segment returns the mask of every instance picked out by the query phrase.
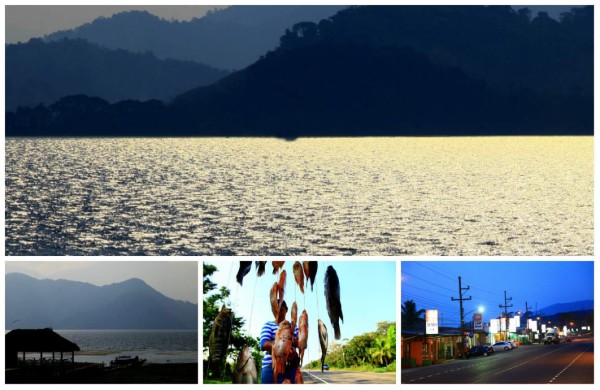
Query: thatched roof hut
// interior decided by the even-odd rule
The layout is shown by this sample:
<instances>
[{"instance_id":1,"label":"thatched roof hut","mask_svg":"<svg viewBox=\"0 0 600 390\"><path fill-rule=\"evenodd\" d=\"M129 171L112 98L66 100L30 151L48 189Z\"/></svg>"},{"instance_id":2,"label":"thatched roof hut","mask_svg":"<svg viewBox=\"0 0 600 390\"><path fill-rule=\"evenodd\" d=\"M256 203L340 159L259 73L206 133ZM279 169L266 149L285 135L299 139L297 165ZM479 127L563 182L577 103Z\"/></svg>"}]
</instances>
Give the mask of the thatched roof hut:
<instances>
[{"instance_id":1,"label":"thatched roof hut","mask_svg":"<svg viewBox=\"0 0 600 390\"><path fill-rule=\"evenodd\" d=\"M44 352L52 353L53 361L56 352L60 352L60 358L62 362L64 352L71 352L71 360L74 361L74 352L81 350L77 345L61 336L49 328L44 329L17 329L9 332L5 336L6 367L16 367L18 363L18 353L23 353L23 360L25 360L25 353L40 352L40 363L44 362L42 357Z\"/></svg>"}]
</instances>

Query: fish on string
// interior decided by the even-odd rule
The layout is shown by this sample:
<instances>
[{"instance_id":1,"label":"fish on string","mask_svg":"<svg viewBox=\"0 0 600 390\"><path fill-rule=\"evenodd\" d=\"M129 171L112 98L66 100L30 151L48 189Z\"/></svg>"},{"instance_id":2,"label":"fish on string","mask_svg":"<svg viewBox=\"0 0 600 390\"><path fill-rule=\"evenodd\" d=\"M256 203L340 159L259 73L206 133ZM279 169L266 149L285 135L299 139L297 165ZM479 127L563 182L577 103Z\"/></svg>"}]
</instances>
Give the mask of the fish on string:
<instances>
[{"instance_id":1,"label":"fish on string","mask_svg":"<svg viewBox=\"0 0 600 390\"><path fill-rule=\"evenodd\" d=\"M298 327L299 328L298 333L298 341L297 341L300 357L300 365L302 365L304 353L307 348L308 340L308 333L309 329L308 320L308 315L306 311L307 310L303 310L300 316Z\"/></svg>"},{"instance_id":2,"label":"fish on string","mask_svg":"<svg viewBox=\"0 0 600 390\"><path fill-rule=\"evenodd\" d=\"M239 354L235 370L233 374L233 384L258 384L258 375L256 365L251 353L249 346L245 345L242 349Z\"/></svg>"},{"instance_id":3,"label":"fish on string","mask_svg":"<svg viewBox=\"0 0 600 390\"><path fill-rule=\"evenodd\" d=\"M343 323L343 315L340 297L340 285L338 276L335 270L332 266L328 266L324 278L326 306L331 323L334 329L334 336L337 341L341 338L341 333L339 321L341 319Z\"/></svg>"},{"instance_id":4,"label":"fish on string","mask_svg":"<svg viewBox=\"0 0 600 390\"><path fill-rule=\"evenodd\" d=\"M321 370L323 373L323 367L325 363L326 353L327 355L328 341L328 334L327 329L325 325L321 320L322 319L318 319L318 330L319 338L321 349Z\"/></svg>"},{"instance_id":5,"label":"fish on string","mask_svg":"<svg viewBox=\"0 0 600 390\"><path fill-rule=\"evenodd\" d=\"M303 264L303 268L307 283L307 287L310 280L311 287L311 291L313 291L314 283L315 281L318 268L318 262L316 261L304 261Z\"/></svg>"},{"instance_id":6,"label":"fish on string","mask_svg":"<svg viewBox=\"0 0 600 390\"><path fill-rule=\"evenodd\" d=\"M252 265L252 261L240 261L240 266L237 274L236 277L237 282L242 286L243 286L243 278L250 272Z\"/></svg>"},{"instance_id":7,"label":"fish on string","mask_svg":"<svg viewBox=\"0 0 600 390\"><path fill-rule=\"evenodd\" d=\"M286 261L274 261L272 262L273 270L273 274L276 274L280 272L280 270L283 266L285 262Z\"/></svg>"},{"instance_id":8,"label":"fish on string","mask_svg":"<svg viewBox=\"0 0 600 390\"><path fill-rule=\"evenodd\" d=\"M221 377L222 371L227 353L228 346L231 334L232 326L232 310L227 308L223 305L219 313L215 319L209 338L209 364L216 377Z\"/></svg>"},{"instance_id":9,"label":"fish on string","mask_svg":"<svg viewBox=\"0 0 600 390\"><path fill-rule=\"evenodd\" d=\"M290 322L284 319L279 325L272 348L272 354L271 352L273 375L274 381L277 381L278 375L284 373L289 356L292 350L292 341L293 333Z\"/></svg>"},{"instance_id":10,"label":"fish on string","mask_svg":"<svg viewBox=\"0 0 600 390\"><path fill-rule=\"evenodd\" d=\"M265 269L267 261L255 261L255 265L257 270L257 276L260 277L265 274Z\"/></svg>"},{"instance_id":11,"label":"fish on string","mask_svg":"<svg viewBox=\"0 0 600 390\"><path fill-rule=\"evenodd\" d=\"M293 270L294 278L296 282L299 287L302 294L304 294L304 273L302 264L298 261L296 261L293 266Z\"/></svg>"}]
</instances>

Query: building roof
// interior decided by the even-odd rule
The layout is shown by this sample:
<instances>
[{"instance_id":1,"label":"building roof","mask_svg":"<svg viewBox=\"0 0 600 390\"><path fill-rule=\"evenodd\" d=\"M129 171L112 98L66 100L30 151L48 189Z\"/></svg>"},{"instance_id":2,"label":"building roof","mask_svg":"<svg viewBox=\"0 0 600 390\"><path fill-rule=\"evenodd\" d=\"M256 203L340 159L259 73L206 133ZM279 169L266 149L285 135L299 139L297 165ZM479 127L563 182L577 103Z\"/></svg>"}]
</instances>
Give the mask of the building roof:
<instances>
[{"instance_id":1,"label":"building roof","mask_svg":"<svg viewBox=\"0 0 600 390\"><path fill-rule=\"evenodd\" d=\"M77 345L61 336L49 328L44 329L16 329L11 331L5 335L5 340L6 350L22 352L66 352L79 351L80 349Z\"/></svg>"}]
</instances>

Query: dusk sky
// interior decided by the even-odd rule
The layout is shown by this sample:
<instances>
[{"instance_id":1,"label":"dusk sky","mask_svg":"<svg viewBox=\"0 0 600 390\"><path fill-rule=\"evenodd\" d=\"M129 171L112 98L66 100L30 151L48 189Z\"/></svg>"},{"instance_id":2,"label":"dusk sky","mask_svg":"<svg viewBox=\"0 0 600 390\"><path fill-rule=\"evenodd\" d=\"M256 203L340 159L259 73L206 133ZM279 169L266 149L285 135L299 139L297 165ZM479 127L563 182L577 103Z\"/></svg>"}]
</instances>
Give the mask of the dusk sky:
<instances>
[{"instance_id":1,"label":"dusk sky","mask_svg":"<svg viewBox=\"0 0 600 390\"><path fill-rule=\"evenodd\" d=\"M509 304L514 305L508 311L525 311L525 301L533 312L555 304L594 299L593 261L435 261L402 261L401 266L401 304L410 299L415 301L417 309L438 309L444 326L460 326L459 303L450 298L459 298L458 285L458 277L462 277L462 288L471 287L463 294L463 298L471 296L471 300L464 302L465 321L470 321L478 307L483 307L483 321L488 322L490 318L497 318L503 310L498 307L504 303L504 290L508 298L513 297Z\"/></svg>"},{"instance_id":2,"label":"dusk sky","mask_svg":"<svg viewBox=\"0 0 600 390\"><path fill-rule=\"evenodd\" d=\"M355 336L374 331L378 322L385 321L396 322L396 261L320 261L313 291L305 286L305 295L302 294L294 280L292 269L295 261L285 261L284 268L287 274L287 287L284 298L289 308L287 320L290 319L292 305L295 300L298 305L298 317L306 307L309 321L309 339L308 348L304 358L304 364L320 358L320 350L317 329L317 321L320 317L328 329L329 345L340 343ZM267 264L265 276L257 277L254 263L251 271L243 280L243 287L236 282L236 277L239 267L239 261L204 261L217 266L218 270L210 279L220 287L227 286L231 292L231 303L234 313L246 319L245 331L255 337L259 336L262 327L266 321L272 320L273 316L271 310L269 296L270 289L278 277L272 274L272 264ZM342 340L335 340L333 328L327 314L323 280L328 265L333 266L337 273L340 283L341 302L344 319L340 324Z\"/></svg>"},{"instance_id":3,"label":"dusk sky","mask_svg":"<svg viewBox=\"0 0 600 390\"><path fill-rule=\"evenodd\" d=\"M165 19L189 20L202 17L211 9L227 7L224 5L168 5L122 5L66 5L61 6L51 5L7 5L5 9L5 43L26 42L33 37L42 37L47 34L62 30L75 28L92 21L99 17L109 17L116 13L133 10L145 10L155 15ZM532 10L534 15L541 10L547 11L551 17L558 18L561 12L569 10L572 6L527 6ZM357 3L350 0L348 3Z\"/></svg>"},{"instance_id":4,"label":"dusk sky","mask_svg":"<svg viewBox=\"0 0 600 390\"><path fill-rule=\"evenodd\" d=\"M121 282L133 278L140 278L153 288L169 298L191 302L195 304L198 302L198 261L113 261L106 260L102 261L5 261L5 273L19 272L40 279L63 279L89 283L99 286Z\"/></svg>"}]
</instances>

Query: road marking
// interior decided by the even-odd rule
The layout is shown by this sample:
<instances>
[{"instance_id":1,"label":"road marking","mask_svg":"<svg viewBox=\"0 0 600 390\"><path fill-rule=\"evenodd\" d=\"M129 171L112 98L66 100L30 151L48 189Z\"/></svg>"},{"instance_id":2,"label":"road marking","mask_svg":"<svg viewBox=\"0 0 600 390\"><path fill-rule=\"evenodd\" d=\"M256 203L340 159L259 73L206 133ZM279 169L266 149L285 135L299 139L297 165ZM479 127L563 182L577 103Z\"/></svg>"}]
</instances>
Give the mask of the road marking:
<instances>
[{"instance_id":1,"label":"road marking","mask_svg":"<svg viewBox=\"0 0 600 390\"><path fill-rule=\"evenodd\" d=\"M528 360L522 363L499 372L492 374L494 375L498 375L516 368L531 362L535 360L539 359L545 356L554 353L563 348L561 348L559 349L555 349L549 352L542 355L540 355L530 360Z\"/></svg>"},{"instance_id":2,"label":"road marking","mask_svg":"<svg viewBox=\"0 0 600 390\"><path fill-rule=\"evenodd\" d=\"M565 371L581 356L586 352L589 347L588 347L580 354L569 364L554 377L548 382L549 384L553 382L555 380Z\"/></svg>"},{"instance_id":3,"label":"road marking","mask_svg":"<svg viewBox=\"0 0 600 390\"><path fill-rule=\"evenodd\" d=\"M307 371L304 371L304 372L321 381L326 384L330 384L331 383L327 382L324 380Z\"/></svg>"}]
</instances>

